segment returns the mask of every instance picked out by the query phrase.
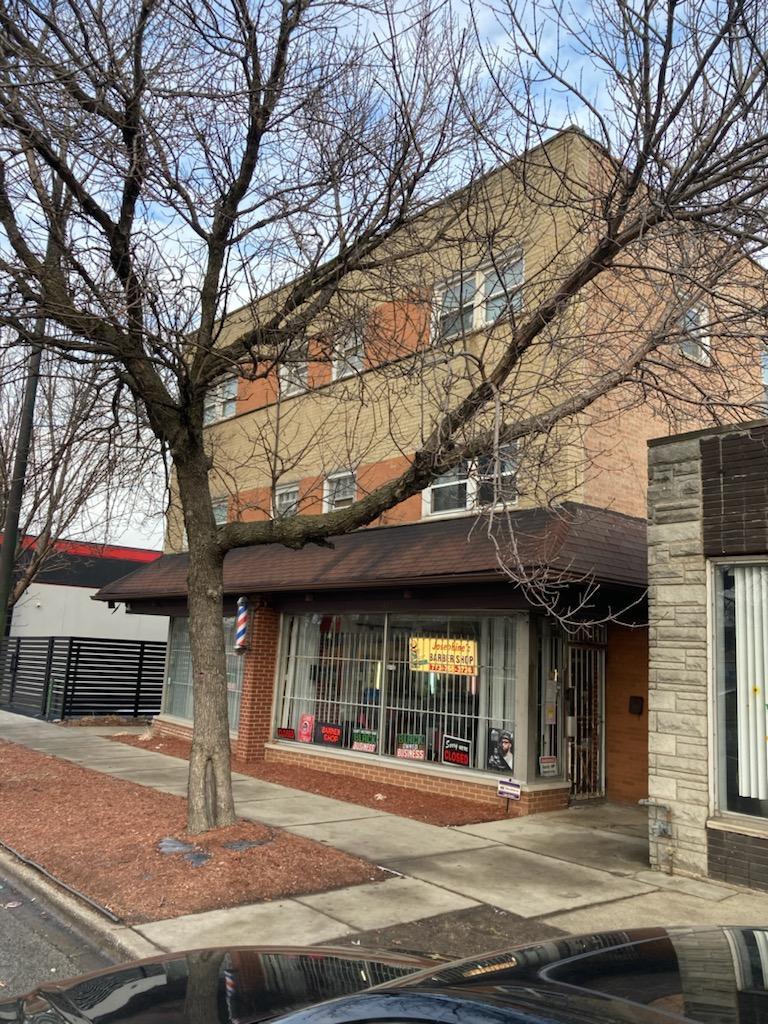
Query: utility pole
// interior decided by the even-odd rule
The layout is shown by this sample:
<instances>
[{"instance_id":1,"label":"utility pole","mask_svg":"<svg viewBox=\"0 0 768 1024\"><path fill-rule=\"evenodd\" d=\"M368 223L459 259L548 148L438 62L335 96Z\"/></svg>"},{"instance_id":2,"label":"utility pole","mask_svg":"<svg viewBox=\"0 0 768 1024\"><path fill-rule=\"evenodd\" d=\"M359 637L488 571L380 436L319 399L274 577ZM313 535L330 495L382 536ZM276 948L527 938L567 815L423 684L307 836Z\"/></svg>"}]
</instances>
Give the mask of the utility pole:
<instances>
[{"instance_id":1,"label":"utility pole","mask_svg":"<svg viewBox=\"0 0 768 1024\"><path fill-rule=\"evenodd\" d=\"M45 332L46 322L43 317L38 317L35 323L22 404L17 445L14 457L14 462L3 530L3 541L0 550L0 642L6 636L8 610L18 538L18 532L33 425L42 351L42 343Z\"/></svg>"}]
</instances>

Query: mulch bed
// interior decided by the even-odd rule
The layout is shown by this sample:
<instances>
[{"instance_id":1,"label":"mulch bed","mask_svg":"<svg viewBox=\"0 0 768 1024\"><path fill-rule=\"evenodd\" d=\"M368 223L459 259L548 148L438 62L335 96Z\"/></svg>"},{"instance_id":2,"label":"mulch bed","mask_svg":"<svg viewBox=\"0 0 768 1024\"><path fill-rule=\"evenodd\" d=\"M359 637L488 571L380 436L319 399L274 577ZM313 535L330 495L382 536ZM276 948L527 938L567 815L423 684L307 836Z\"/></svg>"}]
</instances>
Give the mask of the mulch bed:
<instances>
[{"instance_id":1,"label":"mulch bed","mask_svg":"<svg viewBox=\"0 0 768 1024\"><path fill-rule=\"evenodd\" d=\"M232 768L237 772L266 781L376 809L438 826L457 826L501 819L507 816L504 801L498 800L498 807L481 802L452 798L443 798L438 794L364 780L353 776L325 773L306 766L301 767L267 762L242 762L232 758ZM124 735L116 734L109 738L116 741L188 760L191 743L180 738L129 734Z\"/></svg>"},{"instance_id":2,"label":"mulch bed","mask_svg":"<svg viewBox=\"0 0 768 1024\"><path fill-rule=\"evenodd\" d=\"M140 923L218 908L328 890L383 879L389 875L368 862L276 828L245 821L192 838L185 833L186 800L86 769L5 741L0 741L0 840L129 923ZM162 854L157 845L165 838L185 843L186 851ZM184 854L207 855L197 867ZM227 843L256 844L231 850Z\"/></svg>"}]
</instances>

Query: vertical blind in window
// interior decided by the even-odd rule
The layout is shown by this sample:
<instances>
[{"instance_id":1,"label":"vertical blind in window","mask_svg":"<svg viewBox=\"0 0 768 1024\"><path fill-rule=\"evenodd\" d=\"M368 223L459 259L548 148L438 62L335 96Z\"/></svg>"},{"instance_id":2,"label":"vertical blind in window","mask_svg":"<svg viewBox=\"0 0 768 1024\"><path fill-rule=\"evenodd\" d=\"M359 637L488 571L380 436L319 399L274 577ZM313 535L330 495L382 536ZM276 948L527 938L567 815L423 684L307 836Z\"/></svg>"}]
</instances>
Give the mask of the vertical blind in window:
<instances>
[{"instance_id":1,"label":"vertical blind in window","mask_svg":"<svg viewBox=\"0 0 768 1024\"><path fill-rule=\"evenodd\" d=\"M170 621L163 713L183 719L193 721L193 688L189 622L187 617L172 617ZM242 687L243 659L234 647L235 617L225 617L224 624L226 651L227 692L230 729L238 729Z\"/></svg>"},{"instance_id":2,"label":"vertical blind in window","mask_svg":"<svg viewBox=\"0 0 768 1024\"><path fill-rule=\"evenodd\" d=\"M733 570L735 615L737 714L738 736L738 773L739 795L764 800L768 797L768 566L735 566Z\"/></svg>"}]
</instances>

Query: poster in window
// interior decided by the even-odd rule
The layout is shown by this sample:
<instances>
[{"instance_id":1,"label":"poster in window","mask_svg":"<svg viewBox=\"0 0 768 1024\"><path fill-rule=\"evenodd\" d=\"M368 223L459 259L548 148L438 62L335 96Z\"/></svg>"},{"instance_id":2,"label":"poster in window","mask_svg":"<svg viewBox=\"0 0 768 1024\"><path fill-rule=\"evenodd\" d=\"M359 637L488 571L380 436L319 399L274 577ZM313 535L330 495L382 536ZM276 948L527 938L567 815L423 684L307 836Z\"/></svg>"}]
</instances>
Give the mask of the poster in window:
<instances>
[{"instance_id":1,"label":"poster in window","mask_svg":"<svg viewBox=\"0 0 768 1024\"><path fill-rule=\"evenodd\" d=\"M487 764L487 770L498 772L508 772L514 769L514 740L511 732L501 727L492 727L488 729Z\"/></svg>"},{"instance_id":2,"label":"poster in window","mask_svg":"<svg viewBox=\"0 0 768 1024\"><path fill-rule=\"evenodd\" d=\"M378 741L378 732L374 730L354 729L352 735L352 750L371 753L376 753Z\"/></svg>"},{"instance_id":3,"label":"poster in window","mask_svg":"<svg viewBox=\"0 0 768 1024\"><path fill-rule=\"evenodd\" d=\"M312 714L302 714L299 720L298 735L299 741L306 743L313 742L315 722L315 716Z\"/></svg>"},{"instance_id":4,"label":"poster in window","mask_svg":"<svg viewBox=\"0 0 768 1024\"><path fill-rule=\"evenodd\" d=\"M444 735L442 742L442 763L460 767L471 767L472 761L472 742L464 738Z\"/></svg>"},{"instance_id":5,"label":"poster in window","mask_svg":"<svg viewBox=\"0 0 768 1024\"><path fill-rule=\"evenodd\" d=\"M314 727L314 743L322 745L336 747L342 747L343 733L342 726L336 723L317 721Z\"/></svg>"},{"instance_id":6,"label":"poster in window","mask_svg":"<svg viewBox=\"0 0 768 1024\"><path fill-rule=\"evenodd\" d=\"M408 760L426 760L426 734L401 733L397 735L396 757Z\"/></svg>"},{"instance_id":7,"label":"poster in window","mask_svg":"<svg viewBox=\"0 0 768 1024\"><path fill-rule=\"evenodd\" d=\"M426 672L443 673L456 675L475 676L478 671L477 644L476 640L439 637L412 637L409 644L409 667L412 672Z\"/></svg>"}]
</instances>

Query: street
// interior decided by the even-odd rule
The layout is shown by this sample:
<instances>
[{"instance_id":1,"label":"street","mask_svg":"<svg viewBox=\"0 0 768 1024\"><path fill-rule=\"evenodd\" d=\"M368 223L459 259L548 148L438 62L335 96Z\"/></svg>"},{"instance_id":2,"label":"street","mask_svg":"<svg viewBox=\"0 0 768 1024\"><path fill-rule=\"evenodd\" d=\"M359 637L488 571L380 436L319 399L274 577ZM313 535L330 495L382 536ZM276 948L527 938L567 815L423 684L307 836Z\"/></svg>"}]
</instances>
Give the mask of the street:
<instances>
[{"instance_id":1,"label":"street","mask_svg":"<svg viewBox=\"0 0 768 1024\"><path fill-rule=\"evenodd\" d=\"M44 982L67 978L109 966L114 960L107 954L89 946L82 938L59 921L52 910L47 909L43 899L23 891L10 881L4 873L0 873L0 1001L24 994Z\"/></svg>"}]
</instances>

